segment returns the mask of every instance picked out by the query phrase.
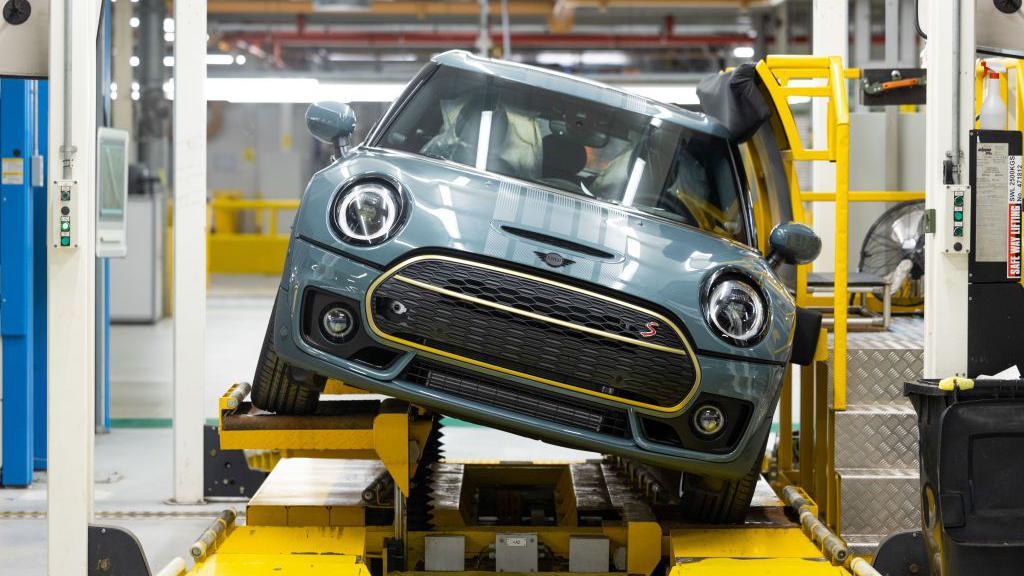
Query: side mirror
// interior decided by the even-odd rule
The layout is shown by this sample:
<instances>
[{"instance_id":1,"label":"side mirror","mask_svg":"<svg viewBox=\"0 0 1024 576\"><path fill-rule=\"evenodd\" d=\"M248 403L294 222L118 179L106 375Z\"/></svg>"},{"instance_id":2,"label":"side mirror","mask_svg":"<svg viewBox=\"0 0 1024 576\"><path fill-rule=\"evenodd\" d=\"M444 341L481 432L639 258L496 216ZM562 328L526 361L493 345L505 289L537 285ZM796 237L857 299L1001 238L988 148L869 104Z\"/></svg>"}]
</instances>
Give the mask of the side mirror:
<instances>
[{"instance_id":1,"label":"side mirror","mask_svg":"<svg viewBox=\"0 0 1024 576\"><path fill-rule=\"evenodd\" d=\"M348 144L348 140L354 132L356 125L355 113L349 105L342 103L329 101L311 103L306 112L305 117L307 128L314 137L323 142L334 145L339 153Z\"/></svg>"},{"instance_id":2,"label":"side mirror","mask_svg":"<svg viewBox=\"0 0 1024 576\"><path fill-rule=\"evenodd\" d=\"M777 225L772 231L769 238L771 250L768 257L769 264L774 267L781 262L789 264L805 264L814 260L820 253L822 244L820 239L810 227L796 222L790 222Z\"/></svg>"}]
</instances>

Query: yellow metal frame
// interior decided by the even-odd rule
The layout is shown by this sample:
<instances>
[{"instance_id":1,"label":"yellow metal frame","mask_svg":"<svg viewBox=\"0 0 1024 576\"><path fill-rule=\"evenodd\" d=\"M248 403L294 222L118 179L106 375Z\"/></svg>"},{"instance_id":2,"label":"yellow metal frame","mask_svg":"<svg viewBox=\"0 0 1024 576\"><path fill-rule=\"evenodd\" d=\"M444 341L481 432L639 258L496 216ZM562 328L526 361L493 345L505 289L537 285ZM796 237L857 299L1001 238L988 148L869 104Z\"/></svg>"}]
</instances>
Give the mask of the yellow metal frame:
<instances>
[{"instance_id":1,"label":"yellow metal frame","mask_svg":"<svg viewBox=\"0 0 1024 576\"><path fill-rule=\"evenodd\" d=\"M846 88L847 71L843 67L841 58L837 56L769 56L757 64L757 70L774 102L790 149L784 157L787 164L793 213L798 221L807 222L794 165L795 161L827 161L835 164L835 190L830 198L835 204L835 237L834 292L831 304L834 317L834 385L833 408L844 411L846 402L846 344L848 305L848 206L850 198L849 189L849 107ZM799 135L789 100L793 96L827 98L827 130L826 149L813 149L805 147ZM813 303L807 290L808 265L797 267L796 297L798 305L807 306ZM793 85L793 80L802 81L820 79L822 86Z\"/></svg>"},{"instance_id":2,"label":"yellow metal frame","mask_svg":"<svg viewBox=\"0 0 1024 576\"><path fill-rule=\"evenodd\" d=\"M421 350L435 355L486 368L525 379L620 403L666 413L674 413L683 409L698 391L701 377L700 365L689 341L675 323L659 313L616 299L567 284L501 267L444 255L422 255L404 261L381 275L368 288L365 299L365 318L371 331L381 338L409 348ZM587 333L669 353L688 356L693 364L695 372L695 383L685 397L673 406L661 406L594 391L510 369L459 355L398 337L384 331L374 323L372 307L373 294L382 283L391 278L451 297L473 302L477 304ZM458 263L520 277L547 284L637 310L656 318L672 329L683 344L685 348L674 348L634 339L518 309L438 287L403 276L399 272L414 263L428 260L438 260Z\"/></svg>"},{"instance_id":3,"label":"yellow metal frame","mask_svg":"<svg viewBox=\"0 0 1024 576\"><path fill-rule=\"evenodd\" d=\"M299 199L270 200L266 199L243 199L223 191L215 192L215 197L209 202L212 224L207 231L208 259L208 271L212 273L237 274L280 274L283 268L290 236L286 233L277 232L281 211L298 210ZM256 213L256 225L260 231L255 233L241 232L237 215L243 211Z\"/></svg>"}]
</instances>

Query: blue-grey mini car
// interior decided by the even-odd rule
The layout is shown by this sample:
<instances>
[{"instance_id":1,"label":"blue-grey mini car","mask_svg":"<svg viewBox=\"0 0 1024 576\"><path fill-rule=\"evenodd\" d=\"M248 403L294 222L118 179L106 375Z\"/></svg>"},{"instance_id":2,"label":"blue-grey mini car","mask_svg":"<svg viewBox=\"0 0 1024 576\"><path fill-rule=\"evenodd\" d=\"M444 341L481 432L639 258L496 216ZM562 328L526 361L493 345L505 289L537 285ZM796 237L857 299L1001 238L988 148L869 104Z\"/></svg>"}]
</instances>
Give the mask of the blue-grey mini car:
<instances>
[{"instance_id":1,"label":"blue-grey mini car","mask_svg":"<svg viewBox=\"0 0 1024 576\"><path fill-rule=\"evenodd\" d=\"M797 309L789 292L754 245L754 223L736 143L716 120L596 83L532 67L449 52L436 57L414 79L360 145L346 146L356 120L345 104L313 104L306 118L314 135L338 145L335 161L313 176L302 199L252 393L256 407L291 414L313 413L327 377L408 401L441 413L551 442L619 456L677 474L683 509L704 521L737 521L747 509L792 346ZM803 226L783 225L772 234L778 260L806 261L821 245Z\"/></svg>"}]
</instances>

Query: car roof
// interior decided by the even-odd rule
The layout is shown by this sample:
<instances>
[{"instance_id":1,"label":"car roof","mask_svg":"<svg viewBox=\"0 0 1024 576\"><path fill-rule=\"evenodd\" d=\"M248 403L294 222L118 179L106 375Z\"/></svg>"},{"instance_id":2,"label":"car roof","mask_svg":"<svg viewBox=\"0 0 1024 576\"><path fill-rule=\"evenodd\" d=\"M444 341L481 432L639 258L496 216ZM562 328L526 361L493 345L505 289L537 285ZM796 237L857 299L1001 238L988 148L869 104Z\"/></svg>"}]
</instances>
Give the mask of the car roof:
<instances>
[{"instance_id":1,"label":"car roof","mask_svg":"<svg viewBox=\"0 0 1024 576\"><path fill-rule=\"evenodd\" d=\"M547 69L509 61L483 58L462 50L452 50L434 56L431 61L442 66L448 66L464 70L497 76L513 81L557 92L569 94L585 99L655 117L693 129L728 138L728 133L721 124L709 116L634 94L625 90L587 79Z\"/></svg>"}]
</instances>

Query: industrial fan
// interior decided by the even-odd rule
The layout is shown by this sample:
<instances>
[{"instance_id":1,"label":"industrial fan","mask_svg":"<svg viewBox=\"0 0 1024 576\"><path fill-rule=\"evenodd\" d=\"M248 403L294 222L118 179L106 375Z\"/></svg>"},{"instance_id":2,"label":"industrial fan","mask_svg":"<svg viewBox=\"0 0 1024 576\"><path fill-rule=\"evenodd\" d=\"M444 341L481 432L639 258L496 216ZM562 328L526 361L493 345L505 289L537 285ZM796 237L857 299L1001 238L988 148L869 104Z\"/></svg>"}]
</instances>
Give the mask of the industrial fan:
<instances>
[{"instance_id":1,"label":"industrial fan","mask_svg":"<svg viewBox=\"0 0 1024 576\"><path fill-rule=\"evenodd\" d=\"M889 208L868 230L861 248L859 267L860 272L873 274L890 281L892 305L902 307L917 307L922 305L924 300L924 226L925 206L924 201L907 201Z\"/></svg>"}]
</instances>

